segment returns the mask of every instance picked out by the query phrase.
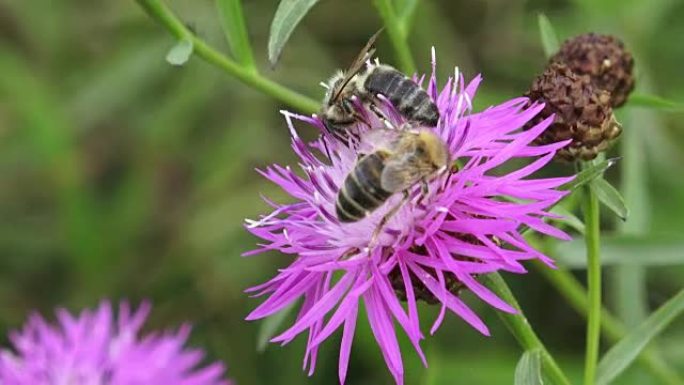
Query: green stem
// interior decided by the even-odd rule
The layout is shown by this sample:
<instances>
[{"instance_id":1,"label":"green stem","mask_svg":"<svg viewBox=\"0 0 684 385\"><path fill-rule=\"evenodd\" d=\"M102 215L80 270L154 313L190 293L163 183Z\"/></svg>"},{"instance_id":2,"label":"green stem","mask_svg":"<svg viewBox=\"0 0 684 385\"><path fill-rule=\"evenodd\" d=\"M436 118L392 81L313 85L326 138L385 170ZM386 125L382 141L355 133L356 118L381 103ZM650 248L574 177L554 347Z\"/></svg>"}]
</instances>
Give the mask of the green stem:
<instances>
[{"instance_id":1,"label":"green stem","mask_svg":"<svg viewBox=\"0 0 684 385\"><path fill-rule=\"evenodd\" d=\"M560 293L579 314L586 317L588 313L588 296L586 290L578 280L568 270L561 268L554 270L550 269L541 262L535 262L534 266ZM652 349L644 349L638 357L638 362L647 370L657 378L661 383L671 385L684 385L684 380L664 361L660 359L656 351ZM619 319L615 318L606 308L601 309L601 328L604 335L611 343L616 343L626 335L626 328Z\"/></svg>"},{"instance_id":2,"label":"green stem","mask_svg":"<svg viewBox=\"0 0 684 385\"><path fill-rule=\"evenodd\" d=\"M401 21L396 13L390 0L374 0L374 4L383 20L386 29L396 54L398 63L401 70L410 76L416 72L416 67L407 42L407 25Z\"/></svg>"},{"instance_id":3,"label":"green stem","mask_svg":"<svg viewBox=\"0 0 684 385\"><path fill-rule=\"evenodd\" d=\"M154 19L160 23L178 39L189 38L193 43L195 54L204 60L218 67L244 83L296 109L306 113L312 113L318 111L320 103L310 98L289 89L262 76L250 68L240 65L214 49L196 36L174 15L172 11L159 0L136 0L141 7Z\"/></svg>"},{"instance_id":4,"label":"green stem","mask_svg":"<svg viewBox=\"0 0 684 385\"><path fill-rule=\"evenodd\" d=\"M524 350L540 350L542 357L543 368L546 375L554 385L570 385L570 382L534 331L525 317L518 303L507 284L498 273L491 273L484 276L488 287L498 295L502 299L512 306L518 311L517 314L511 314L498 312L500 317Z\"/></svg>"},{"instance_id":5,"label":"green stem","mask_svg":"<svg viewBox=\"0 0 684 385\"><path fill-rule=\"evenodd\" d=\"M584 385L594 385L599 354L601 322L601 273L600 250L600 233L599 202L597 197L590 185L585 187L585 197L584 214L586 230L587 275L588 297L588 308L585 363Z\"/></svg>"}]
</instances>

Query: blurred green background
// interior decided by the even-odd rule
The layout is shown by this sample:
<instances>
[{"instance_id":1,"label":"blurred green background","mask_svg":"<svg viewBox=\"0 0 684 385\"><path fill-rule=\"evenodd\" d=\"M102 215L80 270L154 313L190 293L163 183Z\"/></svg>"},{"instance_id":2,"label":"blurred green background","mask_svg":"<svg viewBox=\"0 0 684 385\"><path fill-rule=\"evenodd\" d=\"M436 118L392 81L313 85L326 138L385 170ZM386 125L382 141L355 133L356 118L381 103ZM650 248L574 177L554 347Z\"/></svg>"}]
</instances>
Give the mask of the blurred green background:
<instances>
[{"instance_id":1,"label":"blurred green background","mask_svg":"<svg viewBox=\"0 0 684 385\"><path fill-rule=\"evenodd\" d=\"M74 310L95 305L100 298L152 299L155 305L149 327L168 328L190 319L196 327L191 342L207 349L210 358L224 360L237 384L335 384L339 335L323 346L316 374L309 380L301 370L304 337L283 348L273 345L260 354L256 347L260 324L242 321L259 300L249 300L241 291L265 280L290 260L274 253L245 259L239 256L256 244L243 228L243 218L253 218L266 211L260 193L282 200L284 196L253 171L271 163L294 164L279 104L194 57L183 67L171 67L163 58L175 41L132 1L72 0L0 0L0 336L21 325L32 308L48 314L59 304ZM675 0L577 1L421 1L416 13L410 41L420 71L429 69L430 46L436 46L442 80L458 65L468 78L481 71L485 79L475 104L480 108L521 94L545 64L537 27L537 12L547 13L562 38L588 31L607 32L621 36L637 58L638 90L684 101L684 2ZM618 112L626 131L614 154L629 154L608 178L624 188L633 213L627 224L616 224L606 212L603 223L608 230L632 234L638 241L630 264L607 267L606 303L632 325L683 286L684 179L682 175L684 140L683 115L629 107ZM318 83L346 64L381 23L372 5L364 0L322 1L304 20L291 39L277 68L270 70L265 56L269 25L277 5L275 1L248 0L244 7L257 60L265 75L317 99L324 93ZM493 338L483 338L454 316L448 316L437 336L424 341L431 369L424 370L409 346L405 343L406 384L511 384L520 349L491 310L464 294L492 328ZM508 278L531 322L565 369L578 379L583 359L584 322L534 270L529 276ZM363 316L352 353L348 385L393 384ZM204 39L227 53L213 1L174 0L166 3ZM671 326L659 345L672 366L684 371L684 321ZM656 383L636 367L617 380L621 384ZM380 39L378 55L387 62L395 61L387 38ZM422 307L423 323L428 326L438 309ZM549 172L568 173L572 170L559 166Z\"/></svg>"}]
</instances>

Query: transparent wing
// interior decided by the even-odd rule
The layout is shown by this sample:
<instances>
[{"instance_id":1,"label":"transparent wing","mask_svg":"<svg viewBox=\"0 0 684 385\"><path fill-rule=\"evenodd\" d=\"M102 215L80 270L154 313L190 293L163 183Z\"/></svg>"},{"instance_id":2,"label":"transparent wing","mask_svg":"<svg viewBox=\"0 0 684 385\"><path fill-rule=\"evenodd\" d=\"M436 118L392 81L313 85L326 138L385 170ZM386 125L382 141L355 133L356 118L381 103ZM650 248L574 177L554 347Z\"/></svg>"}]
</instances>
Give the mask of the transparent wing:
<instances>
[{"instance_id":1,"label":"transparent wing","mask_svg":"<svg viewBox=\"0 0 684 385\"><path fill-rule=\"evenodd\" d=\"M375 50L374 44L377 38L383 29L379 29L374 35L373 34L349 67L345 72L345 76L338 86L334 91L331 101L334 102L338 99L342 92L342 91L349 82L361 69L366 61L374 54Z\"/></svg>"},{"instance_id":2,"label":"transparent wing","mask_svg":"<svg viewBox=\"0 0 684 385\"><path fill-rule=\"evenodd\" d=\"M394 129L389 129L384 127L382 128L374 128L361 134L361 142L367 145L374 150L381 149L388 150L392 150L396 148L397 144L401 138L402 132Z\"/></svg>"},{"instance_id":3,"label":"transparent wing","mask_svg":"<svg viewBox=\"0 0 684 385\"><path fill-rule=\"evenodd\" d=\"M400 161L388 161L385 166L381 174L381 187L390 192L396 192L405 190L412 186L422 179L426 175L425 171L420 168L412 166L410 163L405 162L398 160Z\"/></svg>"}]
</instances>

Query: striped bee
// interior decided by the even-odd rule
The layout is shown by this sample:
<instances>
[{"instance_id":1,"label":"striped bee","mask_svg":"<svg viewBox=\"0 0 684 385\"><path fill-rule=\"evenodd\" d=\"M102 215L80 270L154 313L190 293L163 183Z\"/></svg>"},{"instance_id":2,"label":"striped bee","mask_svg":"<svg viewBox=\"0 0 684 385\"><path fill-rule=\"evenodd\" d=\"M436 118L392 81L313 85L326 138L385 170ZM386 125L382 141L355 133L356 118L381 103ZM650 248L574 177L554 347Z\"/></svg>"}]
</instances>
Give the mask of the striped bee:
<instances>
[{"instance_id":1,"label":"striped bee","mask_svg":"<svg viewBox=\"0 0 684 385\"><path fill-rule=\"evenodd\" d=\"M369 132L368 140L375 143L373 152L360 157L355 166L345 179L336 199L336 213L339 220L344 223L359 221L367 216L384 203L389 197L398 192L404 192L406 197L409 189L418 183L423 183L425 191L428 180L442 170L446 170L450 158L447 146L441 138L431 131L426 129L413 130L399 129L394 130L382 129L374 129ZM383 222L396 211L397 207L388 212Z\"/></svg>"},{"instance_id":2,"label":"striped bee","mask_svg":"<svg viewBox=\"0 0 684 385\"><path fill-rule=\"evenodd\" d=\"M391 66L376 62L363 66L372 56L375 51L373 44L381 30L372 36L351 65L346 71L340 71L331 78L326 85L327 90L320 113L321 119L328 132L341 139L346 139L350 126L359 122L368 124L356 110L352 100L353 95L358 97L363 104L370 106L372 111L377 111L375 107L377 95L381 94L387 98L407 121L426 127L435 127L439 119L439 112L436 105L422 88L408 77Z\"/></svg>"}]
</instances>

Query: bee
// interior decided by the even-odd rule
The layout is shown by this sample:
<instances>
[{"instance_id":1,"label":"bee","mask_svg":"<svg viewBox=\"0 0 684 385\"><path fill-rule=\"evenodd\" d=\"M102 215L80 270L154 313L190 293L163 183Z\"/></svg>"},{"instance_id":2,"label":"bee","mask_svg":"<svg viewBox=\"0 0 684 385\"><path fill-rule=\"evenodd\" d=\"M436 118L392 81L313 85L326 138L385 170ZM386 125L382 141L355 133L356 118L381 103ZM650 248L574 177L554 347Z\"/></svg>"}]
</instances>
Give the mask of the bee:
<instances>
[{"instance_id":1,"label":"bee","mask_svg":"<svg viewBox=\"0 0 684 385\"><path fill-rule=\"evenodd\" d=\"M397 192L404 192L404 200L388 212L381 222L381 227L393 215L408 197L408 190L418 183L422 183L423 193L427 193L427 182L442 170L446 170L450 157L447 146L441 138L431 131L423 128L418 130L398 129L374 129L369 132L368 140L375 142L374 150L368 154L361 156L352 170L345 179L336 199L336 213L339 220L344 223L355 222L365 218Z\"/></svg>"},{"instance_id":2,"label":"bee","mask_svg":"<svg viewBox=\"0 0 684 385\"><path fill-rule=\"evenodd\" d=\"M380 94L387 98L407 121L426 127L435 127L439 119L439 112L437 107L426 92L418 84L396 69L388 65L377 62L363 66L372 56L375 51L374 44L381 30L373 35L346 71L341 71L334 75L325 85L328 90L324 98L320 114L323 123L328 132L339 138L343 139L347 136L350 126L359 122L370 124L355 110L352 96L358 97L362 103L369 106L374 112L379 113L375 107L377 95Z\"/></svg>"}]
</instances>

